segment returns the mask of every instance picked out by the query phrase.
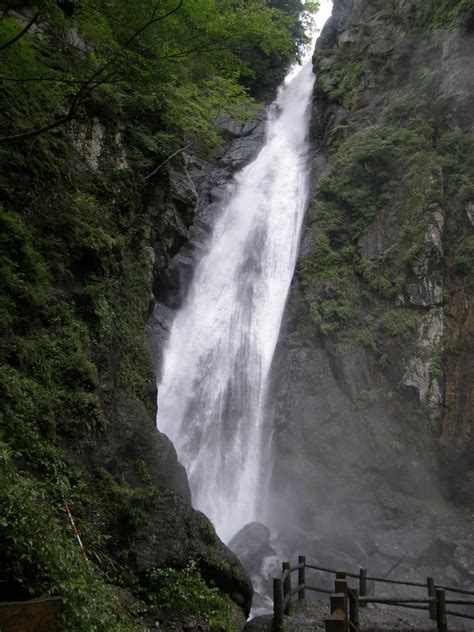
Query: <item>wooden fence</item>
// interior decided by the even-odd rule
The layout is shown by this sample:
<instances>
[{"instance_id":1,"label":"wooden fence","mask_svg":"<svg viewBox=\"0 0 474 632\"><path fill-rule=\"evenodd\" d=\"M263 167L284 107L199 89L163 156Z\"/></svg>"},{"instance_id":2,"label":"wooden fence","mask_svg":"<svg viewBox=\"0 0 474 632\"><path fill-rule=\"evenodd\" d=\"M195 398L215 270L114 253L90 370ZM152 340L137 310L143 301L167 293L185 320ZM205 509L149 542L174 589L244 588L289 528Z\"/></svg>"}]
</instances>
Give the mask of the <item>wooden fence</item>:
<instances>
[{"instance_id":1,"label":"wooden fence","mask_svg":"<svg viewBox=\"0 0 474 632\"><path fill-rule=\"evenodd\" d=\"M53 598L48 597L16 602L4 602L0 603L0 632L59 632L60 626L58 619L58 614L62 608L63 602L62 598L58 597Z\"/></svg>"},{"instance_id":2,"label":"wooden fence","mask_svg":"<svg viewBox=\"0 0 474 632\"><path fill-rule=\"evenodd\" d=\"M424 611L428 612L431 620L436 621L438 632L447 632L447 615L474 620L474 615L448 609L447 606L474 606L474 599L459 599L448 597L446 593L474 596L474 591L436 584L433 578L427 577L426 582L401 581L367 575L367 570L361 568L358 574L339 571L305 563L305 556L299 556L297 566L291 566L289 562L283 563L281 577L273 579L274 605L274 632L283 632L284 615L292 615L294 596L300 602L305 599L305 591L309 590L329 595L331 614L325 618L326 632L347 632L360 630L359 613L360 608L365 608L369 602ZM421 588L426 590L427 596L419 599L407 598L376 597L367 595L367 584L369 582ZM334 591L310 585L305 577L307 569L335 575ZM292 575L298 572L298 583L296 587L292 587ZM357 587L349 587L349 579L357 581Z\"/></svg>"}]
</instances>

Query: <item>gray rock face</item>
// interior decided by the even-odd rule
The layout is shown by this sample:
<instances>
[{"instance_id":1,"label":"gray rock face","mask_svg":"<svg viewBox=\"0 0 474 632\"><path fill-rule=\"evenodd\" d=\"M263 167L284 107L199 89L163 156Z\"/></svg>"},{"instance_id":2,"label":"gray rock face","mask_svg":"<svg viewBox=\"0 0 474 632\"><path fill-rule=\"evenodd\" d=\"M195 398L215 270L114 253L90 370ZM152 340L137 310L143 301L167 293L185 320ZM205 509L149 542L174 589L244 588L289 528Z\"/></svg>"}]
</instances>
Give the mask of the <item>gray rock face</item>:
<instances>
[{"instance_id":1,"label":"gray rock face","mask_svg":"<svg viewBox=\"0 0 474 632\"><path fill-rule=\"evenodd\" d=\"M436 418L439 414L442 401L442 394L438 376L433 375L432 364L438 352L444 331L444 322L442 308L434 308L425 313L420 322L416 353L407 364L403 380L406 385L415 387L418 392L420 403L429 405L432 418Z\"/></svg>"},{"instance_id":2,"label":"gray rock face","mask_svg":"<svg viewBox=\"0 0 474 632\"><path fill-rule=\"evenodd\" d=\"M411 266L413 277L407 284L406 291L408 295L408 299L411 304L423 307L433 306L441 304L443 300L443 232L445 221L444 214L438 210L434 214L434 221L430 224L426 233L422 250L411 262Z\"/></svg>"},{"instance_id":3,"label":"gray rock face","mask_svg":"<svg viewBox=\"0 0 474 632\"><path fill-rule=\"evenodd\" d=\"M225 593L248 615L252 601L253 589L250 581L238 559L218 538L210 521L201 513L192 509L186 501L178 495L168 491L160 491L157 496L154 509L149 515L148 520L130 546L130 562L139 574L154 566L165 567L184 568L192 559L197 561L201 574L206 581L213 582L215 586Z\"/></svg>"},{"instance_id":4,"label":"gray rock face","mask_svg":"<svg viewBox=\"0 0 474 632\"><path fill-rule=\"evenodd\" d=\"M435 535L423 529L399 529L392 531L388 531L375 535L375 544L380 554L384 556L393 558L397 560L402 559L409 561L414 562L426 555L433 544Z\"/></svg>"},{"instance_id":5,"label":"gray rock face","mask_svg":"<svg viewBox=\"0 0 474 632\"><path fill-rule=\"evenodd\" d=\"M457 564L463 571L468 573L469 575L474 576L474 541L464 541L457 546L454 555L455 560Z\"/></svg>"},{"instance_id":6,"label":"gray rock face","mask_svg":"<svg viewBox=\"0 0 474 632\"><path fill-rule=\"evenodd\" d=\"M83 459L87 461L90 467L104 467L124 484L133 487L138 487L142 485L135 465L137 461L144 461L153 484L172 490L190 503L191 497L185 469L178 461L174 446L168 438L157 430L148 413L136 402L123 393L117 392L115 398L113 422L102 435L100 443L85 449Z\"/></svg>"},{"instance_id":7,"label":"gray rock face","mask_svg":"<svg viewBox=\"0 0 474 632\"><path fill-rule=\"evenodd\" d=\"M229 547L237 556L248 573L252 575L259 572L263 559L268 556L274 556L275 552L270 545L270 530L263 524L254 522L245 526L233 537L229 543Z\"/></svg>"},{"instance_id":8,"label":"gray rock face","mask_svg":"<svg viewBox=\"0 0 474 632\"><path fill-rule=\"evenodd\" d=\"M425 7L413 0L397 0L389 5L361 0L335 0L333 15L323 31L315 57L316 70L335 69L316 81L311 134L314 146L313 204L302 237L299 268L292 286L274 366L272 385L275 459L271 493L272 526L283 540L295 525L304 532L291 546L291 555L305 552L330 563L343 553L342 563L369 566L370 559L385 573L399 559L399 573L408 577L416 564L447 581L447 566L454 581L459 573L462 582L469 578L460 561L454 561L453 537L440 540L449 520L463 522L464 516L452 514L445 522L446 506L439 477L440 435L446 414L469 400L472 385L466 359L454 372L451 387L442 361L444 345L451 332L450 319L459 321L452 338L458 356L468 356L460 344L470 347L472 292L460 281L452 284L450 251L454 251L453 224L457 222L458 235L472 228L473 203L464 201L457 207L442 194L446 175L435 155L429 157L409 190L410 165L401 164L388 177L370 219L355 239L357 255L320 278L315 246L325 233L335 259L344 257L356 211L344 211L340 228L332 230L332 218L327 219L338 191L318 192L318 178L341 148L358 148L352 167L372 174L370 161L353 139L364 138L363 133L384 125L401 95L415 94L422 71L441 71L439 84L421 117L442 110L441 131L472 129L474 88L466 58L473 55L472 21L449 29L423 25ZM454 442L462 434L465 458L458 466L465 474L456 477L465 499L472 490L472 480L466 473L472 466L472 414L457 418L442 440ZM319 327L313 312L326 304L339 311L333 329ZM448 291L456 295L456 310L445 309ZM347 191L347 208L358 191L352 180ZM398 126L412 116L413 103L407 103L409 112L395 119ZM367 280L382 272L382 287ZM393 313L393 328L382 317ZM397 291L384 293L383 282ZM345 309L354 308L355 316L346 316ZM378 300L378 311L369 311Z\"/></svg>"},{"instance_id":9,"label":"gray rock face","mask_svg":"<svg viewBox=\"0 0 474 632\"><path fill-rule=\"evenodd\" d=\"M264 524L253 522L243 527L232 539L229 543L229 547L238 557L246 571L250 575L254 589L254 599L252 609L254 615L271 611L273 603L273 578L280 576L283 558L270 542L271 531Z\"/></svg>"}]
</instances>

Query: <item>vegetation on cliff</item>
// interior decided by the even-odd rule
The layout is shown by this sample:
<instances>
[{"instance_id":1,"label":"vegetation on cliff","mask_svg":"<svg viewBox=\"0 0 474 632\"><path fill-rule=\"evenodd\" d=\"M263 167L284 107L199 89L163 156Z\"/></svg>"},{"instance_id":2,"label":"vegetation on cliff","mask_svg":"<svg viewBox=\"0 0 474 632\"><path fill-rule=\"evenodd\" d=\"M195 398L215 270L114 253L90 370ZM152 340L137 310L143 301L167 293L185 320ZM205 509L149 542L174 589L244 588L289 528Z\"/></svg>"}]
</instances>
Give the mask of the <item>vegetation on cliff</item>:
<instances>
[{"instance_id":1,"label":"vegetation on cliff","mask_svg":"<svg viewBox=\"0 0 474 632\"><path fill-rule=\"evenodd\" d=\"M2 103L0 115L0 388L0 580L5 598L15 599L47 594L65 597L64 619L69 630L131 630L147 619L150 602L154 608L165 593L158 581L161 572L189 595L189 612L196 608L213 629L225 629L217 611L228 612L212 588L208 590L196 569L157 571L145 581L131 561L128 547L159 500L146 465L124 445L122 461L108 457L101 468L100 448L121 415L128 414L151 435L154 427L153 369L147 355L144 329L152 272L149 237L152 219L146 210L151 185L167 190L166 161L185 147L207 153L221 141L214 122L221 116L245 117L252 104L251 94L270 88L305 40L299 16L301 1L178 0L29 2L1 1L0 40ZM86 563L73 539L62 507L68 501L90 556ZM123 595L124 589L137 597L139 605L132 608ZM197 602L210 606L201 614ZM191 552L183 564L193 563Z\"/></svg>"},{"instance_id":2,"label":"vegetation on cliff","mask_svg":"<svg viewBox=\"0 0 474 632\"><path fill-rule=\"evenodd\" d=\"M345 388L369 410L375 401L399 418L410 419L430 428L436 443L440 438L447 455L449 449L469 454L469 437L454 439L470 412L461 395L456 405L454 391L470 390L473 377L468 358L473 349L470 341L473 262L472 253L474 183L474 142L470 101L473 83L463 67L472 56L474 6L471 0L434 3L388 1L356 7L335 1L335 14L323 33L315 54L317 113L313 133L316 146L328 161L310 204L308 232L313 239L297 269L307 307L300 329L308 338L315 337L328 351ZM341 367L349 353L360 359L375 386L373 399L364 397Z\"/></svg>"}]
</instances>

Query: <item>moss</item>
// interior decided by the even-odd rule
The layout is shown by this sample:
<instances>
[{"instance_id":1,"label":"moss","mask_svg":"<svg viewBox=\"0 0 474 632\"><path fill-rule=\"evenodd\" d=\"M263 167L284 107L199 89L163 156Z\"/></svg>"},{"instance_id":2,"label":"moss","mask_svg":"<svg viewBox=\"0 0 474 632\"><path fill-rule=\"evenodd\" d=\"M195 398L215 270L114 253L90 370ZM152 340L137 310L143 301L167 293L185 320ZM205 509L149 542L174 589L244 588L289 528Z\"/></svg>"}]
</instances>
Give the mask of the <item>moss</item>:
<instances>
[{"instance_id":1,"label":"moss","mask_svg":"<svg viewBox=\"0 0 474 632\"><path fill-rule=\"evenodd\" d=\"M200 512L196 512L194 515L195 519L198 523L200 536L205 543L211 546L216 546L219 541L214 527L206 516Z\"/></svg>"},{"instance_id":2,"label":"moss","mask_svg":"<svg viewBox=\"0 0 474 632\"><path fill-rule=\"evenodd\" d=\"M348 109L352 109L356 103L357 89L365 72L364 63L364 43L356 43L349 42L344 44L329 58L325 57L323 53L317 52L315 58L319 91L328 99Z\"/></svg>"},{"instance_id":3,"label":"moss","mask_svg":"<svg viewBox=\"0 0 474 632\"><path fill-rule=\"evenodd\" d=\"M474 4L473 0L442 0L434 10L430 23L431 28L453 28L457 22L466 15L470 16L474 16Z\"/></svg>"}]
</instances>

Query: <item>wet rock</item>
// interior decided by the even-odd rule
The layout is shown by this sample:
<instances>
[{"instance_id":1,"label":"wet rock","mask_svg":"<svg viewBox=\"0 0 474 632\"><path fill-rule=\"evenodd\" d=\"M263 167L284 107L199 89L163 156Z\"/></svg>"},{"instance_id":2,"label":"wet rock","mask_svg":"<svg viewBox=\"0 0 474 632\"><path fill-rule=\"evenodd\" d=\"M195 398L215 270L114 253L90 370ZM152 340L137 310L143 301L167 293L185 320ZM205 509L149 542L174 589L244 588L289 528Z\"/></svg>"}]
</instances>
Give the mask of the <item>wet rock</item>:
<instances>
[{"instance_id":1,"label":"wet rock","mask_svg":"<svg viewBox=\"0 0 474 632\"><path fill-rule=\"evenodd\" d=\"M184 152L169 166L169 191L163 196L159 187L149 210L150 215L156 218L157 233L152 229L152 244L156 252L156 262L154 268L152 308L149 312L154 314L147 323L150 336L150 345L154 353L159 374L164 344L168 336L168 323L172 322L174 315L184 302L198 261L206 251L208 241L217 217L233 188L234 173L254 158L264 142L265 120L265 109L257 107L256 118L242 123L223 116L218 122L227 140L222 149L210 160L205 160L193 154ZM160 325L165 319L167 323L164 330Z\"/></svg>"},{"instance_id":2,"label":"wet rock","mask_svg":"<svg viewBox=\"0 0 474 632\"><path fill-rule=\"evenodd\" d=\"M438 377L432 369L432 363L438 351L444 331L444 320L442 308L433 308L423 316L420 322L416 355L409 361L404 378L404 383L408 386L413 386L418 390L419 399L422 404L427 402L433 415L435 415L442 401L442 395Z\"/></svg>"},{"instance_id":3,"label":"wet rock","mask_svg":"<svg viewBox=\"0 0 474 632\"><path fill-rule=\"evenodd\" d=\"M91 436L89 445L89 439L84 440L84 450L81 459L91 467L104 467L119 481L132 487L139 487L144 484L137 472L136 461L144 461L153 484L172 490L183 498L185 502L190 502L190 492L185 469L178 461L174 446L166 436L158 431L154 422L141 404L131 398L125 393L116 390L114 397L112 422L102 434L100 443L95 442ZM153 383L150 383L150 400L155 400L155 388Z\"/></svg>"},{"instance_id":4,"label":"wet rock","mask_svg":"<svg viewBox=\"0 0 474 632\"><path fill-rule=\"evenodd\" d=\"M269 529L262 523L253 522L243 527L230 541L228 546L237 556L248 573L252 575L260 572L264 559L275 556L275 551L270 545L270 540L271 534Z\"/></svg>"},{"instance_id":5,"label":"wet rock","mask_svg":"<svg viewBox=\"0 0 474 632\"><path fill-rule=\"evenodd\" d=\"M474 576L474 542L470 541L467 541L460 544L456 549L454 555L454 559L457 565L463 572L467 573L472 576Z\"/></svg>"},{"instance_id":6,"label":"wet rock","mask_svg":"<svg viewBox=\"0 0 474 632\"><path fill-rule=\"evenodd\" d=\"M471 225L472 226L474 227L474 203L469 203L466 208L466 214L468 218Z\"/></svg>"},{"instance_id":7,"label":"wet rock","mask_svg":"<svg viewBox=\"0 0 474 632\"><path fill-rule=\"evenodd\" d=\"M409 302L413 305L425 307L439 305L443 299L443 249L442 240L445 220L444 219L444 214L438 210L434 214L434 221L429 226L425 235L424 244L422 250L413 260L411 264L414 279L408 281L406 288Z\"/></svg>"},{"instance_id":8,"label":"wet rock","mask_svg":"<svg viewBox=\"0 0 474 632\"><path fill-rule=\"evenodd\" d=\"M384 207L378 212L376 217L370 225L363 236L359 239L358 244L360 248L361 256L370 260L374 260L383 255L384 253L398 236L400 228L398 223L389 221L392 213L392 209L388 207Z\"/></svg>"},{"instance_id":9,"label":"wet rock","mask_svg":"<svg viewBox=\"0 0 474 632\"><path fill-rule=\"evenodd\" d=\"M433 544L435 539L434 534L424 529L418 529L401 529L380 533L375 536L375 544L380 554L386 557L414 562L426 555Z\"/></svg>"},{"instance_id":10,"label":"wet rock","mask_svg":"<svg viewBox=\"0 0 474 632\"><path fill-rule=\"evenodd\" d=\"M191 560L195 560L204 579L214 585L227 595L248 615L251 606L253 590L250 580L236 556L217 537L210 521L200 512L194 510L179 496L171 492L159 490L154 508L147 517L147 522L142 527L130 546L130 562L139 574L154 566L165 567L184 568Z\"/></svg>"},{"instance_id":11,"label":"wet rock","mask_svg":"<svg viewBox=\"0 0 474 632\"><path fill-rule=\"evenodd\" d=\"M189 212L195 205L197 201L197 193L193 182L185 168L178 169L174 167L169 167L168 173L169 175L169 193L172 201L180 207L186 212Z\"/></svg>"}]
</instances>

